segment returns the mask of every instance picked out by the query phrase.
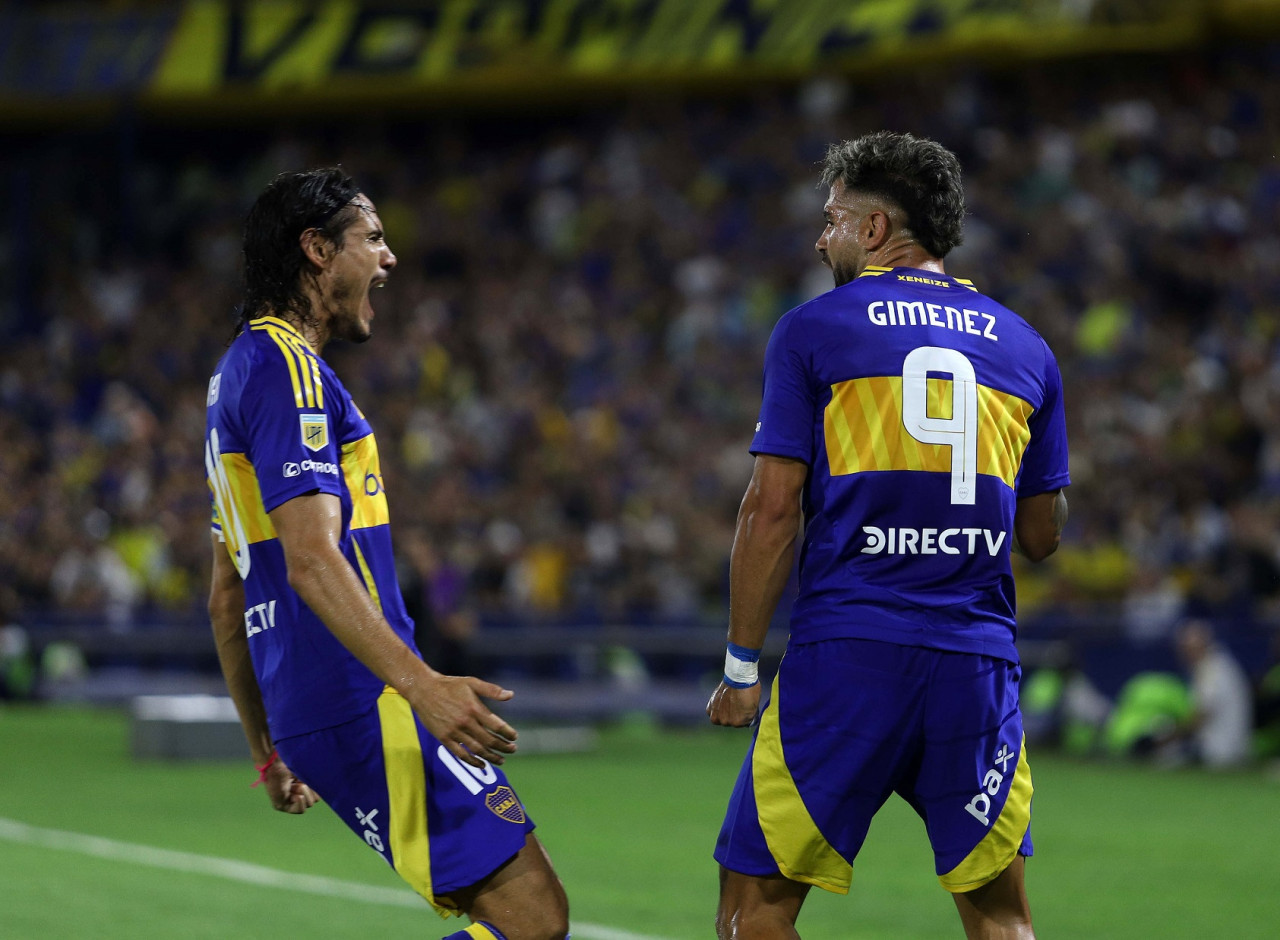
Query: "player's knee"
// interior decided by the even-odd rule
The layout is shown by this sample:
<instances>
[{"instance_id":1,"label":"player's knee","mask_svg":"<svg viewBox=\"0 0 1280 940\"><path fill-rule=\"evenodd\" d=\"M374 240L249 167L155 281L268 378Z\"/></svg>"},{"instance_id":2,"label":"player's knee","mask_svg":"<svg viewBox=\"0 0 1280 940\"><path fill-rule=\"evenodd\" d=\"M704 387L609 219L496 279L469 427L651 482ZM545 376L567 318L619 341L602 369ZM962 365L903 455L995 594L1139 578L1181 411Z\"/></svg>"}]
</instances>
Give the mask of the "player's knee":
<instances>
[{"instance_id":1,"label":"player's knee","mask_svg":"<svg viewBox=\"0 0 1280 940\"><path fill-rule=\"evenodd\" d=\"M477 921L465 930L450 935L442 940L526 940L568 940L569 932L567 905L552 905L526 912L527 916L517 924L507 923L498 924L485 920Z\"/></svg>"},{"instance_id":2,"label":"player's knee","mask_svg":"<svg viewBox=\"0 0 1280 940\"><path fill-rule=\"evenodd\" d=\"M567 901L562 896L549 899L535 911L528 925L519 936L523 939L526 935L532 940L565 940L569 933L569 922Z\"/></svg>"}]
</instances>

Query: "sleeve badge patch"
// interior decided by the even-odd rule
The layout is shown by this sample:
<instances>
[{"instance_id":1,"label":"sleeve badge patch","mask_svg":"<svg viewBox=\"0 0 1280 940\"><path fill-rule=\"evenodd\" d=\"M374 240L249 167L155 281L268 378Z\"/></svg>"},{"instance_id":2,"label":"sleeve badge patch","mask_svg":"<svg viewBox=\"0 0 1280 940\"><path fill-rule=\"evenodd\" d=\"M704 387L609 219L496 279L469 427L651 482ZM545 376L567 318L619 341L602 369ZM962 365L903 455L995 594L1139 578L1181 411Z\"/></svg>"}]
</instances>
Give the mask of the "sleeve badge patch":
<instances>
[{"instance_id":1,"label":"sleeve badge patch","mask_svg":"<svg viewBox=\"0 0 1280 940\"><path fill-rule=\"evenodd\" d=\"M324 413L317 414L300 414L302 444L308 449L314 452L320 451L328 445L329 441L328 416Z\"/></svg>"}]
</instances>

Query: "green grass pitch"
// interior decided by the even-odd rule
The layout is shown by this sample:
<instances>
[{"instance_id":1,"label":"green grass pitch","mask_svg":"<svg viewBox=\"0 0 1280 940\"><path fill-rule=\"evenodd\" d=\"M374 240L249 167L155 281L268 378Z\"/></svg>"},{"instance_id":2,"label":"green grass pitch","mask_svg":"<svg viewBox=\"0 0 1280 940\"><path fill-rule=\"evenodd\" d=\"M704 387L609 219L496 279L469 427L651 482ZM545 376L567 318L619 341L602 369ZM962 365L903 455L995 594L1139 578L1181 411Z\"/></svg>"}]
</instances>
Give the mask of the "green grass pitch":
<instances>
[{"instance_id":1,"label":"green grass pitch","mask_svg":"<svg viewBox=\"0 0 1280 940\"><path fill-rule=\"evenodd\" d=\"M442 936L447 926L426 908L384 903L400 880L323 808L297 818L271 812L247 760L241 763L137 763L128 757L126 718L115 712L58 708L0 708L0 820L77 834L367 885L383 902L344 899L89 854L0 831L0 937L22 940L222 938ZM1074 762L1032 752L1037 855L1028 865L1028 882L1039 936L1063 938L1269 938L1280 935L1280 783L1260 772L1225 775ZM709 852L748 736L726 730L670 732L635 726L607 729L594 753L520 755L506 767L532 813L569 892L580 940L622 938L625 932L669 940L711 937L717 873ZM878 816L855 868L853 889L846 898L813 891L798 924L806 940L959 937L953 905L934 878L923 826L896 797Z\"/></svg>"}]
</instances>

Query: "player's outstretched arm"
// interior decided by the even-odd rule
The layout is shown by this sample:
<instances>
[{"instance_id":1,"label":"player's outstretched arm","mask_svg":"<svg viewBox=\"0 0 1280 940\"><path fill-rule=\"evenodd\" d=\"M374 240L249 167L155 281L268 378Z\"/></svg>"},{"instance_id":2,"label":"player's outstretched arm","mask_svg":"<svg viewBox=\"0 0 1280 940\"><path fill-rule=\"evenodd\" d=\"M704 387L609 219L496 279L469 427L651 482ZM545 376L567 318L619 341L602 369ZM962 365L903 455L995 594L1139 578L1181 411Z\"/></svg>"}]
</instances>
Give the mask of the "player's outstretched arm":
<instances>
[{"instance_id":1,"label":"player's outstretched arm","mask_svg":"<svg viewBox=\"0 0 1280 940\"><path fill-rule=\"evenodd\" d=\"M772 616L791 571L795 544L803 520L801 498L809 467L801 461L768 455L757 455L752 477L740 507L730 563L730 623L728 635L730 654L726 661L727 668L738 657L749 657L751 652L762 649ZM746 683L736 680L726 668L726 675L712 695L706 710L712 724L744 727L756 718L761 692L758 680Z\"/></svg>"},{"instance_id":2,"label":"player's outstretched arm","mask_svg":"<svg viewBox=\"0 0 1280 940\"><path fill-rule=\"evenodd\" d=\"M241 721L255 766L266 769L261 772L271 802L277 810L299 815L317 802L317 795L296 777L275 755L260 691L252 666L244 626L245 605L243 584L224 544L212 536L213 563L208 607L220 664L229 692Z\"/></svg>"},{"instance_id":3,"label":"player's outstretched arm","mask_svg":"<svg viewBox=\"0 0 1280 940\"><path fill-rule=\"evenodd\" d=\"M1018 500L1015 516L1015 547L1032 562L1041 561L1056 551L1068 516L1067 500L1064 492L1061 489Z\"/></svg>"},{"instance_id":4,"label":"player's outstretched arm","mask_svg":"<svg viewBox=\"0 0 1280 940\"><path fill-rule=\"evenodd\" d=\"M481 766L481 758L500 765L516 749L514 729L485 705L481 698L503 701L510 699L514 693L474 677L446 676L430 668L394 632L338 546L341 529L341 504L335 495L314 493L290 499L269 514L284 551L290 585L351 653L381 679L406 698L428 730L457 758L473 766Z\"/></svg>"}]
</instances>

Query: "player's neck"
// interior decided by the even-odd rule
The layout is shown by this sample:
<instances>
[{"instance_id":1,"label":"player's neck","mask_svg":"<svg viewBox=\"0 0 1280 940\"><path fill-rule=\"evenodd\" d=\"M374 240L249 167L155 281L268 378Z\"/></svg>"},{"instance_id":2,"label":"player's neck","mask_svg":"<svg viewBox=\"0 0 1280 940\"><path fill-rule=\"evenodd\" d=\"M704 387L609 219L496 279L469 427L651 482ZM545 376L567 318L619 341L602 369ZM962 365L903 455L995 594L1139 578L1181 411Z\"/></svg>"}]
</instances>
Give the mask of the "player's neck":
<instances>
[{"instance_id":1,"label":"player's neck","mask_svg":"<svg viewBox=\"0 0 1280 940\"><path fill-rule=\"evenodd\" d=\"M322 319L318 322L308 322L292 311L287 310L283 311L275 311L272 315L284 321L294 328L303 338L314 353L319 357L328 338L327 323Z\"/></svg>"},{"instance_id":2,"label":"player's neck","mask_svg":"<svg viewBox=\"0 0 1280 940\"><path fill-rule=\"evenodd\" d=\"M945 273L942 259L933 256L915 241L902 240L889 243L868 257L868 266L876 266L888 268L909 267L941 274Z\"/></svg>"}]
</instances>

